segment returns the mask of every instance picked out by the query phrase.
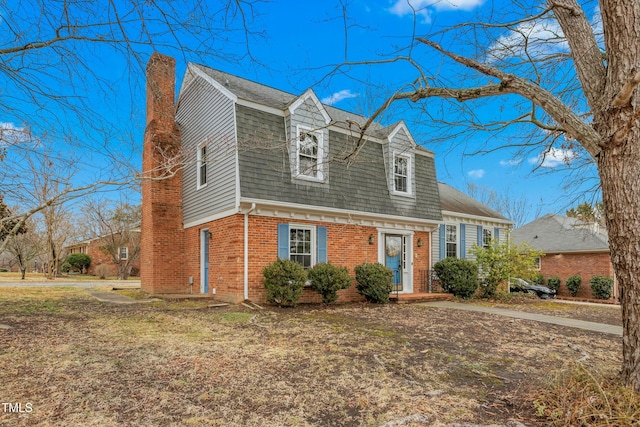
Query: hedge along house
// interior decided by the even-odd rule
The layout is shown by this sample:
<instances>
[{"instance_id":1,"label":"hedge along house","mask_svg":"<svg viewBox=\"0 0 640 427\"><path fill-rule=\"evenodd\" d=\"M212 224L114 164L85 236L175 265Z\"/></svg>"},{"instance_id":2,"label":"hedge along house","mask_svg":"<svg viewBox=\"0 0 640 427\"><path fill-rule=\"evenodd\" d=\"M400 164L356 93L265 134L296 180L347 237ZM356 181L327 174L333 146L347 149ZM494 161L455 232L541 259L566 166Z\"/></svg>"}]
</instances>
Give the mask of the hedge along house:
<instances>
[{"instance_id":1,"label":"hedge along house","mask_svg":"<svg viewBox=\"0 0 640 427\"><path fill-rule=\"evenodd\" d=\"M611 260L607 234L605 230L596 223L587 223L577 219L558 215L548 214L518 228L512 232L512 242L517 243L525 242L537 249L543 251L545 255L541 257L539 265L540 273L547 279L552 276L558 276L561 280L559 295L566 296L570 295L565 282L570 276L579 275L583 281L577 296L584 298L593 298L590 288L590 279L594 276L606 276L614 279L614 287L612 293L612 298L617 299L619 294Z\"/></svg>"},{"instance_id":2,"label":"hedge along house","mask_svg":"<svg viewBox=\"0 0 640 427\"><path fill-rule=\"evenodd\" d=\"M311 88L298 96L193 63L189 64L174 106L174 59L154 53L147 67L147 121L143 159L143 197L141 281L143 289L155 294L213 294L232 303L244 300L265 301L266 295L262 285L262 268L279 258L289 258L309 267L322 261L348 267L352 275L355 266L364 262L381 262L395 271L396 289L405 294L417 293L417 272L431 268L432 234L442 220L433 153L418 146L403 121L385 128L375 123L361 140L359 125L366 119L321 103ZM354 287L338 293L341 301L361 300ZM320 301L319 296L305 289L301 301Z\"/></svg>"},{"instance_id":3,"label":"hedge along house","mask_svg":"<svg viewBox=\"0 0 640 427\"><path fill-rule=\"evenodd\" d=\"M471 251L473 245L487 247L490 241L497 239L502 242L508 238L508 232L512 229L514 222L463 193L444 183L438 183L443 222L433 233L433 253L432 257L434 263L448 257L453 257L467 259L475 259Z\"/></svg>"}]
</instances>

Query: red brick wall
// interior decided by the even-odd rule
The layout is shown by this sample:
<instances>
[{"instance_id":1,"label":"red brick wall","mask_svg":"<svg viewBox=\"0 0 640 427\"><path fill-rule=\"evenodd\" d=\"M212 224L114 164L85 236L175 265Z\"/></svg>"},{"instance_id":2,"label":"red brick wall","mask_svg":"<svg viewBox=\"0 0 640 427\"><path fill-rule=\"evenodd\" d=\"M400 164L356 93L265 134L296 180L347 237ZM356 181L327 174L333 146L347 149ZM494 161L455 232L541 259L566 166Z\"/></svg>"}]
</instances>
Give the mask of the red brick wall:
<instances>
[{"instance_id":1,"label":"red brick wall","mask_svg":"<svg viewBox=\"0 0 640 427\"><path fill-rule=\"evenodd\" d=\"M142 289L151 293L188 293L189 285L184 272L184 232L182 222L182 198L181 183L182 175L180 169L167 169L167 160L176 160L180 152L180 135L174 120L175 72L175 59L154 53L147 65L147 125L144 138L143 159L141 245L141 279Z\"/></svg>"},{"instance_id":2,"label":"red brick wall","mask_svg":"<svg viewBox=\"0 0 640 427\"><path fill-rule=\"evenodd\" d=\"M584 253L580 254L548 254L543 257L541 261L541 268L540 272L546 279L551 276L558 276L561 280L561 285L558 294L562 296L569 296L570 294L566 286L566 279L573 275L579 275L582 279L580 290L577 296L583 298L593 298L590 287L589 280L594 276L602 276L613 277L613 268L611 262L609 253Z\"/></svg>"},{"instance_id":3,"label":"red brick wall","mask_svg":"<svg viewBox=\"0 0 640 427\"><path fill-rule=\"evenodd\" d=\"M277 259L277 224L287 222L327 227L328 253L328 261L335 265L348 267L350 275L354 276L354 267L364 262L378 262L378 237L376 228L363 226L299 220L289 221L284 219L249 215L249 299L256 302L266 302L266 292L262 284L262 269ZM240 302L244 296L244 215L238 214L186 230L186 245L188 249L184 259L186 276L192 276L194 281L193 292L199 294L200 284L200 234L202 229L208 228L212 235L210 243L210 253L209 291L216 289L216 295L219 299L232 302ZM418 270L429 268L430 235L425 232L417 232L414 237L414 280L417 289ZM350 288L339 292L339 301L363 301L363 297L356 292L355 283ZM304 289L300 303L321 302L321 297L309 289ZM418 237L422 237L423 247L417 247ZM369 244L369 237L374 234L374 244Z\"/></svg>"}]
</instances>

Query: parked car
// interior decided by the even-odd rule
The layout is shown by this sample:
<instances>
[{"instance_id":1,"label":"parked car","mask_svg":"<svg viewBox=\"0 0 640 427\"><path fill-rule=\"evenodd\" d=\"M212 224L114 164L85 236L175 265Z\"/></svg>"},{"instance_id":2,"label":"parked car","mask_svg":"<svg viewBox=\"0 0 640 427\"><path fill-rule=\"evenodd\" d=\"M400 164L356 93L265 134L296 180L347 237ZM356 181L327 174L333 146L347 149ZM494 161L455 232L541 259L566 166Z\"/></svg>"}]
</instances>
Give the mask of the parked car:
<instances>
[{"instance_id":1,"label":"parked car","mask_svg":"<svg viewBox=\"0 0 640 427\"><path fill-rule=\"evenodd\" d=\"M544 299L554 298L556 294L556 291L545 286L532 284L523 279L519 278L510 278L510 288L511 292L523 292L537 295L539 298Z\"/></svg>"}]
</instances>

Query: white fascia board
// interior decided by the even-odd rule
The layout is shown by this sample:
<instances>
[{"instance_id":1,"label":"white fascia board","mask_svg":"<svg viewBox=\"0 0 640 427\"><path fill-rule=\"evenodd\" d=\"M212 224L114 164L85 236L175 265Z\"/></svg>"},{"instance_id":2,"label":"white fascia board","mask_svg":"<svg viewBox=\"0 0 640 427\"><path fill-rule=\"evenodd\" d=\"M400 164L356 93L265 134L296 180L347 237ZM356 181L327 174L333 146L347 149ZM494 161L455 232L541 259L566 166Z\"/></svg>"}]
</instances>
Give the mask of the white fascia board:
<instances>
[{"instance_id":1,"label":"white fascia board","mask_svg":"<svg viewBox=\"0 0 640 427\"><path fill-rule=\"evenodd\" d=\"M261 209L268 209L278 212L277 216L284 217L285 216L298 219L310 219L328 222L332 222L351 223L358 224L362 222L379 222L378 226L384 227L384 223L392 223L401 224L407 226L417 226L427 229L435 229L438 225L440 221L425 219L381 214L359 211L293 203L251 198L241 198L241 204L251 205L254 204L257 206L256 212ZM302 217L296 217L297 214L302 215ZM344 219L345 221L338 221L338 219Z\"/></svg>"},{"instance_id":2,"label":"white fascia board","mask_svg":"<svg viewBox=\"0 0 640 427\"><path fill-rule=\"evenodd\" d=\"M475 215L466 214L455 212L450 211L442 210L443 222L453 222L466 219L467 220L472 220L478 223L486 223L497 224L512 227L515 223L511 221L497 218L487 217Z\"/></svg>"},{"instance_id":3,"label":"white fascia board","mask_svg":"<svg viewBox=\"0 0 640 427\"><path fill-rule=\"evenodd\" d=\"M228 89L222 84L211 77L197 67L190 63L187 69L192 72L196 76L201 78L205 81L210 84L224 95L234 102L237 102L237 96Z\"/></svg>"},{"instance_id":4,"label":"white fascia board","mask_svg":"<svg viewBox=\"0 0 640 427\"><path fill-rule=\"evenodd\" d=\"M184 224L183 227L185 229L197 226L213 221L220 219L236 214L240 212L238 206L233 208L229 209L215 213L199 219Z\"/></svg>"},{"instance_id":5,"label":"white fascia board","mask_svg":"<svg viewBox=\"0 0 640 427\"><path fill-rule=\"evenodd\" d=\"M307 99L311 98L314 103L322 115L325 121L326 126L331 122L331 118L320 101L319 100L312 89L310 88L302 95L288 107L289 113L294 114L295 110L303 104Z\"/></svg>"}]
</instances>

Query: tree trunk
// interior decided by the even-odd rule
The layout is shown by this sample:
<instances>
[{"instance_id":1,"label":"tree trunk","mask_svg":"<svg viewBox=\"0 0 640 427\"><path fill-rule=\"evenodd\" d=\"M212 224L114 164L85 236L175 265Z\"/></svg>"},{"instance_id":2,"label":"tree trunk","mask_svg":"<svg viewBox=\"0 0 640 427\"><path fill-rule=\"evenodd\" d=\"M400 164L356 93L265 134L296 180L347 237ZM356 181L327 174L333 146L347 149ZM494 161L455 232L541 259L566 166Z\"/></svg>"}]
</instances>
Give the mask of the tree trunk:
<instances>
[{"instance_id":1,"label":"tree trunk","mask_svg":"<svg viewBox=\"0 0 640 427\"><path fill-rule=\"evenodd\" d=\"M640 165L640 129L635 125L628 133L624 141L619 144L607 146L600 156L598 163L603 195L612 261L619 286L622 309L623 331L623 363L621 372L624 383L633 387L636 391L640 392L640 181L639 177ZM633 110L618 113L618 123L628 123ZM619 116L625 116L626 120Z\"/></svg>"}]
</instances>

